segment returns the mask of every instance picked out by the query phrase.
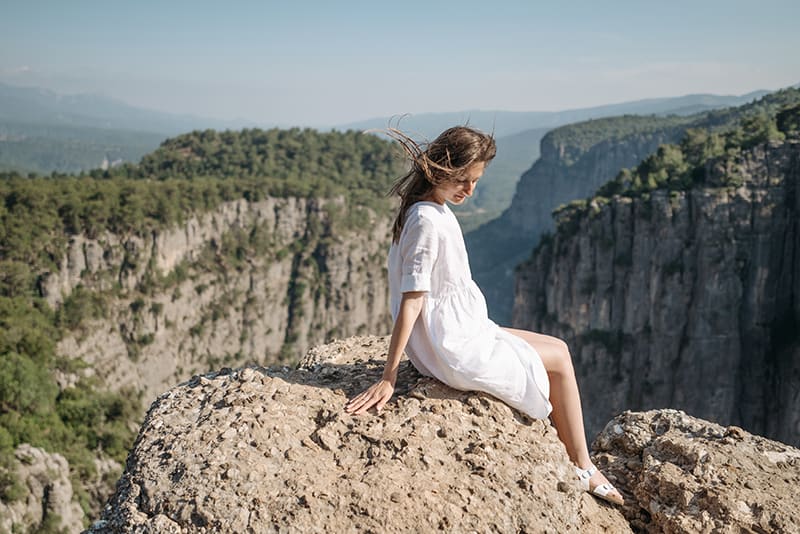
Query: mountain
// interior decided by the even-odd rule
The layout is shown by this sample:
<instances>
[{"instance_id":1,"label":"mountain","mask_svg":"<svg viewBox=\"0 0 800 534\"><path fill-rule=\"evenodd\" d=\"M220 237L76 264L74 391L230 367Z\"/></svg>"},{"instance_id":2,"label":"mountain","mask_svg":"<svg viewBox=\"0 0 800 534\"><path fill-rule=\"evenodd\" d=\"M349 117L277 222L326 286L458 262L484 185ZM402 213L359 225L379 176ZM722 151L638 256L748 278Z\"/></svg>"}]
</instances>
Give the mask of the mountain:
<instances>
[{"instance_id":1,"label":"mountain","mask_svg":"<svg viewBox=\"0 0 800 534\"><path fill-rule=\"evenodd\" d=\"M465 232L475 230L478 226L498 217L511 203L515 187L521 176L539 157L538 144L546 132L556 127L580 121L627 114L654 115L687 115L718 108L743 104L764 95L768 91L755 91L741 96L725 96L702 94L666 98L648 99L609 105L553 112L466 111L447 113L427 113L397 117L376 118L337 126L338 130L380 130L391 124L396 125L418 139L431 139L450 126L468 123L485 131L494 133L498 147L497 157L488 167L474 197L467 203L454 210ZM510 303L505 307L510 310Z\"/></svg>"},{"instance_id":2,"label":"mountain","mask_svg":"<svg viewBox=\"0 0 800 534\"><path fill-rule=\"evenodd\" d=\"M62 95L43 88L14 86L0 83L0 124L8 122L13 123L99 128L109 130L128 130L173 135L199 129L234 129L257 126L252 121L240 120L221 120L161 112L129 105L119 100L99 95L85 94Z\"/></svg>"},{"instance_id":3,"label":"mountain","mask_svg":"<svg viewBox=\"0 0 800 534\"><path fill-rule=\"evenodd\" d=\"M136 163L146 154L156 149L161 142L169 136L194 130L243 128L255 126L251 121L239 120L227 121L166 113L131 106L121 101L102 96L85 94L63 95L41 88L19 87L0 83L0 171L12 171L42 173L74 173L126 163Z\"/></svg>"},{"instance_id":4,"label":"mountain","mask_svg":"<svg viewBox=\"0 0 800 534\"><path fill-rule=\"evenodd\" d=\"M786 98L793 99L794 90L785 90L768 95L760 100L738 107L720 109L687 116L623 116L589 120L561 127L550 132L541 140L541 157L519 180L511 205L497 218L477 229L466 233L465 237L474 277L486 295L490 313L495 320L506 324L510 322L513 297L513 274L515 266L526 258L543 233L553 230L552 211L562 204L588 196L617 175L621 169L635 166L663 143L677 142L689 128L723 128L732 125L747 113L759 113L763 108L778 105Z\"/></svg>"},{"instance_id":5,"label":"mountain","mask_svg":"<svg viewBox=\"0 0 800 534\"><path fill-rule=\"evenodd\" d=\"M695 94L676 97L654 98L621 103L551 112L530 111L526 112L472 110L452 112L410 114L402 116L382 117L347 123L335 126L337 130L355 129L360 131L372 129L383 129L390 125L398 127L416 137L431 139L450 126L466 123L487 132L491 132L498 138L507 136L533 129L552 128L566 124L598 118L630 114L663 115L675 114L684 115L725 107L741 105L763 96L770 91L758 90L740 96L729 95Z\"/></svg>"},{"instance_id":6,"label":"mountain","mask_svg":"<svg viewBox=\"0 0 800 534\"><path fill-rule=\"evenodd\" d=\"M518 327L547 332L569 340L583 397L589 433L598 431L610 415L627 409L676 408L725 425L735 425L790 444L800 444L800 412L795 398L800 387L800 298L800 246L798 190L800 183L800 90L786 90L729 113L742 119L725 133L693 129L679 144L663 146L634 169L621 173L588 200L576 201L558 211L556 233L541 242L531 259L518 267L512 324Z\"/></svg>"},{"instance_id":7,"label":"mountain","mask_svg":"<svg viewBox=\"0 0 800 534\"><path fill-rule=\"evenodd\" d=\"M166 136L162 134L129 130L100 128L59 124L37 124L0 121L0 171L13 171L28 173L48 174L52 172L61 173L78 173L92 169L107 168L125 163L136 163L146 154L156 149Z\"/></svg>"}]
</instances>

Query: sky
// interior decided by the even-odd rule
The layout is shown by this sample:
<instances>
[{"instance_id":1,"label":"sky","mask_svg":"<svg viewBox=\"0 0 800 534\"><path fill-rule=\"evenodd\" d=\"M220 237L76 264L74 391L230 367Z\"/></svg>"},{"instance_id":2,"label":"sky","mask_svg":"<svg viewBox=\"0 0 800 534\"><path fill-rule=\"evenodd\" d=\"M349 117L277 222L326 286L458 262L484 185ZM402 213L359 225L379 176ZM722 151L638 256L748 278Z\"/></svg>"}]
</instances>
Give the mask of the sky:
<instances>
[{"instance_id":1,"label":"sky","mask_svg":"<svg viewBox=\"0 0 800 534\"><path fill-rule=\"evenodd\" d=\"M280 0L238 1L0 0L0 83L46 88L64 94L83 93L102 94L142 108L221 119L244 119L263 124L323 126L397 114L473 110L556 111L642 99L700 93L741 94L760 89L772 90L800 83L800 0L674 0L661 2L637 0L418 1Z\"/></svg>"}]
</instances>

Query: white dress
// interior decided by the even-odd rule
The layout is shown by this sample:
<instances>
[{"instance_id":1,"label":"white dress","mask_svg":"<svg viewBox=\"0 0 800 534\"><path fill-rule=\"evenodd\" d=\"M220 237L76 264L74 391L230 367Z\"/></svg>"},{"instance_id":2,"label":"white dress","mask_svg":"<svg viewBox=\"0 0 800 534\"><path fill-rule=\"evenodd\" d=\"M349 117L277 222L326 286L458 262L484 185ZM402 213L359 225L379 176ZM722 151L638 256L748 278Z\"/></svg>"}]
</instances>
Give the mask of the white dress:
<instances>
[{"instance_id":1,"label":"white dress","mask_svg":"<svg viewBox=\"0 0 800 534\"><path fill-rule=\"evenodd\" d=\"M539 354L524 340L503 330L489 318L484 296L472 278L460 225L448 206L425 201L411 205L398 243L393 243L389 251L388 266L392 320L397 319L403 292L426 291L423 308L414 326L405 350L410 360L420 373L434 377L456 389L485 391L534 418L546 418L552 409L549 400L549 380Z\"/></svg>"}]
</instances>

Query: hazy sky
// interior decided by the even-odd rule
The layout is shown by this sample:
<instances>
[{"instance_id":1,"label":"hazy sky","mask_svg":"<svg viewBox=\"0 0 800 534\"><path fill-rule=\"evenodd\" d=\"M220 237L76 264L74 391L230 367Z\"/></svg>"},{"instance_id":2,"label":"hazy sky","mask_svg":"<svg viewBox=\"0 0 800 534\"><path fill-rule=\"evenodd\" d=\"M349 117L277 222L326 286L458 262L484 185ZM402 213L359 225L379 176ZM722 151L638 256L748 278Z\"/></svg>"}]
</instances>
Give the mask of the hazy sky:
<instances>
[{"instance_id":1,"label":"hazy sky","mask_svg":"<svg viewBox=\"0 0 800 534\"><path fill-rule=\"evenodd\" d=\"M776 89L800 82L800 0L586 1L380 1L201 1L126 1L2 0L0 7L0 82L45 87L61 93L89 92L110 96L138 106L215 118L244 118L259 122L319 126L393 114L467 110L559 110L648 98L696 93L741 94L758 89Z\"/></svg>"}]
</instances>

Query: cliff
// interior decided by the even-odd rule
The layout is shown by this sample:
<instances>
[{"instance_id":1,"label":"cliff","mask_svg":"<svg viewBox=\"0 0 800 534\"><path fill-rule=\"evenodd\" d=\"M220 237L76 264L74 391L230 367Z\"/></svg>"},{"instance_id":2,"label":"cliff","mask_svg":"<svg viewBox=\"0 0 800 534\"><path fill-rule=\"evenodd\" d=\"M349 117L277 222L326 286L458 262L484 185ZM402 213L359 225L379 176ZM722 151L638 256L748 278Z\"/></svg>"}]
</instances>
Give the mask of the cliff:
<instances>
[{"instance_id":1,"label":"cliff","mask_svg":"<svg viewBox=\"0 0 800 534\"><path fill-rule=\"evenodd\" d=\"M585 405L589 433L597 432L611 415L625 409L675 408L728 425L732 424L792 444L800 443L800 417L796 400L800 392L800 343L797 336L800 313L800 247L798 185L800 178L800 140L758 144L735 157L711 158L700 171L705 183L683 190L659 188L633 198L617 195L609 199L598 197L576 213L566 215L552 239L542 243L531 259L518 271L513 324L569 339Z\"/></svg>"},{"instance_id":2,"label":"cliff","mask_svg":"<svg viewBox=\"0 0 800 534\"><path fill-rule=\"evenodd\" d=\"M615 176L622 168L634 166L663 143L677 141L691 122L688 118L667 118L626 116L585 122L560 128L547 134L541 141L540 157L529 170L521 176L510 206L500 217L465 235L473 276L486 296L491 318L503 324L510 324L514 295L514 268L527 258L542 234L553 229L552 211L560 205L574 199L586 197Z\"/></svg>"},{"instance_id":3,"label":"cliff","mask_svg":"<svg viewBox=\"0 0 800 534\"><path fill-rule=\"evenodd\" d=\"M617 482L629 501L623 509L606 505L580 490L561 443L547 421L533 421L486 394L458 392L417 374L406 361L401 364L396 395L379 415L350 416L342 411L346 399L379 378L389 339L371 337L342 340L311 350L297 369L254 367L197 376L160 396L151 406L115 494L90 532L426 532L430 531L529 532L651 532L791 532L800 527L793 511L800 503L795 487L800 480L800 451L732 428L725 428L672 411L623 415L611 422L598 441L596 459Z\"/></svg>"},{"instance_id":4,"label":"cliff","mask_svg":"<svg viewBox=\"0 0 800 534\"><path fill-rule=\"evenodd\" d=\"M79 532L83 526L84 513L79 504L73 500L73 488L70 480L68 463L62 455L56 453L50 454L43 450L23 443L16 448L11 466L18 482L11 488L4 487L4 497L8 497L11 492L14 498L0 500L0 532L18 532L36 527L43 531L58 531Z\"/></svg>"},{"instance_id":5,"label":"cliff","mask_svg":"<svg viewBox=\"0 0 800 534\"><path fill-rule=\"evenodd\" d=\"M40 285L43 294L55 308L78 288L104 297L102 317L88 318L58 343L57 352L70 359L81 358L89 367L58 378L62 387L86 375L98 376L108 389L132 388L148 400L191 375L223 364L266 363L296 359L310 346L333 336L389 330L388 293L384 259L389 240L389 214L372 215L361 229L348 231L330 220L350 208L340 199L267 198L258 202L238 201L225 203L209 213L192 216L184 224L143 236L106 234L95 239L73 235L56 271L43 276Z\"/></svg>"},{"instance_id":6,"label":"cliff","mask_svg":"<svg viewBox=\"0 0 800 534\"><path fill-rule=\"evenodd\" d=\"M465 235L474 277L486 295L491 316L500 323L508 324L511 320L514 295L514 268L529 256L529 252L539 241L540 236L555 229L551 213L561 205L593 194L598 188L618 175L621 170L634 167L664 143L673 143L683 138L689 130L699 130L716 132L733 129L744 123L757 123L765 116L775 117L777 110L800 103L800 91L787 88L741 106L685 116L672 115L665 117L628 115L581 122L554 129L542 139L540 159L521 178L510 207L498 218Z\"/></svg>"}]
</instances>

